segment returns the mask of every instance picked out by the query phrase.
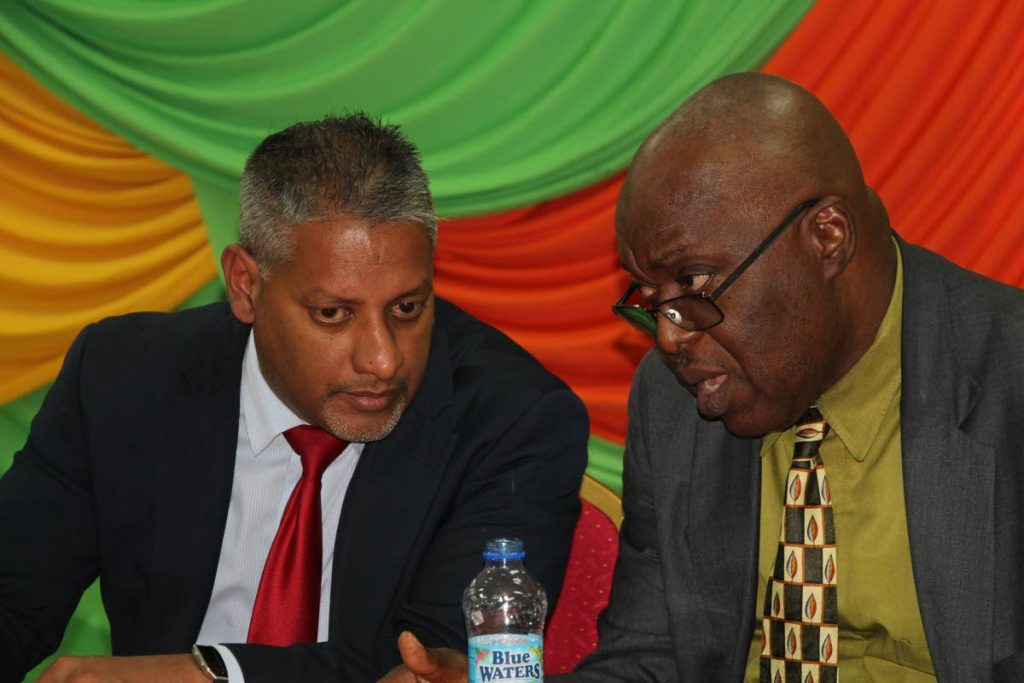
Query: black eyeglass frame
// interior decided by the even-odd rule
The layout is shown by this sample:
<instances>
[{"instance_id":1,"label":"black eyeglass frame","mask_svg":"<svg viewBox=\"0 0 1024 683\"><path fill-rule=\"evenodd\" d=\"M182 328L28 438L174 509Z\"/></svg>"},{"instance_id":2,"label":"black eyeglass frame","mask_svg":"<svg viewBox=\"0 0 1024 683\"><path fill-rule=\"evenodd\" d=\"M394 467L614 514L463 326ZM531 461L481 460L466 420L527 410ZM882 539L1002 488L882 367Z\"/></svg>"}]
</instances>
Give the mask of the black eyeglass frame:
<instances>
[{"instance_id":1,"label":"black eyeglass frame","mask_svg":"<svg viewBox=\"0 0 1024 683\"><path fill-rule=\"evenodd\" d=\"M685 299L700 299L706 301L717 313L717 320L706 325L698 326L692 329L668 318L670 322L689 331L702 331L720 324L724 319L724 314L715 302L726 290L732 284L748 269L797 217L821 199L813 197L802 202L779 223L767 236L722 282L712 293L702 292L669 298L651 307L625 303L640 286L636 281L630 285L622 296L611 308L615 314L638 329L652 335L657 331L657 315L665 305ZM647 316L637 316L639 312L647 313Z\"/></svg>"}]
</instances>

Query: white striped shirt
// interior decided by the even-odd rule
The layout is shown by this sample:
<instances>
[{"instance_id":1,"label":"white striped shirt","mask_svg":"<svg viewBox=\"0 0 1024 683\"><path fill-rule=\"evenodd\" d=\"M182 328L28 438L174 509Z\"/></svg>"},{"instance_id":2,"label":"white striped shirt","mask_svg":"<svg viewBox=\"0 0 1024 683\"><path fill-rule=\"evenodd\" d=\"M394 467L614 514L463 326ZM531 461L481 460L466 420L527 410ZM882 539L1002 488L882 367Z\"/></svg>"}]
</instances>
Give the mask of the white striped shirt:
<instances>
[{"instance_id":1,"label":"white striped shirt","mask_svg":"<svg viewBox=\"0 0 1024 683\"><path fill-rule=\"evenodd\" d=\"M201 644L244 643L247 637L250 619L263 568L288 499L301 476L301 462L283 436L283 431L306 422L297 416L276 396L261 373L251 332L244 355L241 381L238 435L231 497L213 592L197 641ZM325 641L328 633L331 580L335 542L343 500L364 444L350 444L325 472L322 480L323 554L318 640ZM227 667L230 683L245 683L237 661L227 648L218 647Z\"/></svg>"}]
</instances>

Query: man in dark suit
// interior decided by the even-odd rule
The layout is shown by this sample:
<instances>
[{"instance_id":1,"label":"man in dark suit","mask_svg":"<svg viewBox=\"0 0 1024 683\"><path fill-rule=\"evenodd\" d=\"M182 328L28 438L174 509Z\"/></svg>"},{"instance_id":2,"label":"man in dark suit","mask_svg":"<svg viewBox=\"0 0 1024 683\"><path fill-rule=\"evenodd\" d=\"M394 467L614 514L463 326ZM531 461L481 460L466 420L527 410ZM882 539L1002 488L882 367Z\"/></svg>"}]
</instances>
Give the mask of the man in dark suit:
<instances>
[{"instance_id":1,"label":"man in dark suit","mask_svg":"<svg viewBox=\"0 0 1024 683\"><path fill-rule=\"evenodd\" d=\"M819 101L793 83L761 74L738 74L711 83L682 105L640 148L629 169L616 215L620 254L635 281L614 310L655 337L657 348L641 362L632 388L624 477L624 520L610 604L600 619L600 646L563 680L579 683L622 681L825 681L847 681L1024 681L1024 389L1024 292L977 276L895 236L879 198L867 187L847 136ZM459 681L462 659L450 651L427 652L404 634L401 641L405 662L426 681ZM413 674L399 669L388 680L411 680Z\"/></svg>"},{"instance_id":2,"label":"man in dark suit","mask_svg":"<svg viewBox=\"0 0 1024 683\"><path fill-rule=\"evenodd\" d=\"M399 662L394 639L401 629L414 629L428 644L465 647L460 594L482 565L479 554L488 538L510 535L524 539L532 571L556 599L578 510L578 487L586 459L587 415L575 395L511 340L432 294L432 265L436 224L426 178L415 150L395 129L357 115L297 125L268 137L249 158L242 183L241 240L221 256L230 302L175 314L139 314L105 320L82 331L34 422L27 442L0 483L0 681L15 681L55 648L81 593L98 575L110 626L114 657L63 657L46 671L42 682L371 681Z\"/></svg>"}]
</instances>

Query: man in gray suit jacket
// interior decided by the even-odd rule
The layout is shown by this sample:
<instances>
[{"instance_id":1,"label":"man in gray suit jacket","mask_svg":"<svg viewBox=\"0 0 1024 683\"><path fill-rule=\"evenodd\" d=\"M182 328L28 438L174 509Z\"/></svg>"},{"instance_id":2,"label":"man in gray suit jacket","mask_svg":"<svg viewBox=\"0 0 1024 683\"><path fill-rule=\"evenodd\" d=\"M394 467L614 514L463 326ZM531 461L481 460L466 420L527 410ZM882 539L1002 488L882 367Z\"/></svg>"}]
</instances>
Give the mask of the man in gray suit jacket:
<instances>
[{"instance_id":1,"label":"man in gray suit jacket","mask_svg":"<svg viewBox=\"0 0 1024 683\"><path fill-rule=\"evenodd\" d=\"M978 276L895 236L879 198L865 184L858 161L844 132L818 100L794 84L763 74L740 74L719 79L693 96L647 139L630 166L615 216L620 253L635 282L615 307L621 316L654 334L657 346L639 367L631 395L623 497L625 515L610 604L601 617L599 648L564 680L580 683L620 681L821 681L836 673L787 661L780 667L764 662L761 633L765 572L771 573L782 514L782 486L774 477L773 444L793 439L794 426L809 407L818 404L832 429L820 447L834 499L838 581L838 667L844 681L1024 681L1024 389L1024 293ZM461 680L462 658L449 651L425 651L404 634L400 644L406 664L425 681ZM835 393L838 388L877 407L874 421L849 419ZM879 424L890 426L856 455L856 434L879 431ZM855 383L865 378L891 392L883 396ZM894 610L890 582L902 582ZM402 668L391 679L410 680L414 675Z\"/></svg>"}]
</instances>

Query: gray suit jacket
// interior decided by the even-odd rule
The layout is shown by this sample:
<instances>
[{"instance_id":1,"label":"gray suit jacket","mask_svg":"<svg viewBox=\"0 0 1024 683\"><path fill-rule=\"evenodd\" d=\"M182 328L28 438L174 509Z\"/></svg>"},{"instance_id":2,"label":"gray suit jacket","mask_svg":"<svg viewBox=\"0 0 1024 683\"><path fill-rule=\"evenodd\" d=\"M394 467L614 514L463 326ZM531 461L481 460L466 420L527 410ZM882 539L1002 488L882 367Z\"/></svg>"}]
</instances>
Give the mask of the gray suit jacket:
<instances>
[{"instance_id":1,"label":"gray suit jacket","mask_svg":"<svg viewBox=\"0 0 1024 683\"><path fill-rule=\"evenodd\" d=\"M927 641L939 682L1024 681L1024 338L1024 292L972 274L927 251L901 242L904 261L901 425L903 470L913 570ZM733 437L720 422L699 419L692 397L678 383L657 354L650 353L638 369L630 399L630 422L624 472L624 521L610 604L600 619L600 647L565 679L574 683L616 681L740 682L743 676L754 625L757 578L760 490L759 440Z\"/></svg>"}]
</instances>

